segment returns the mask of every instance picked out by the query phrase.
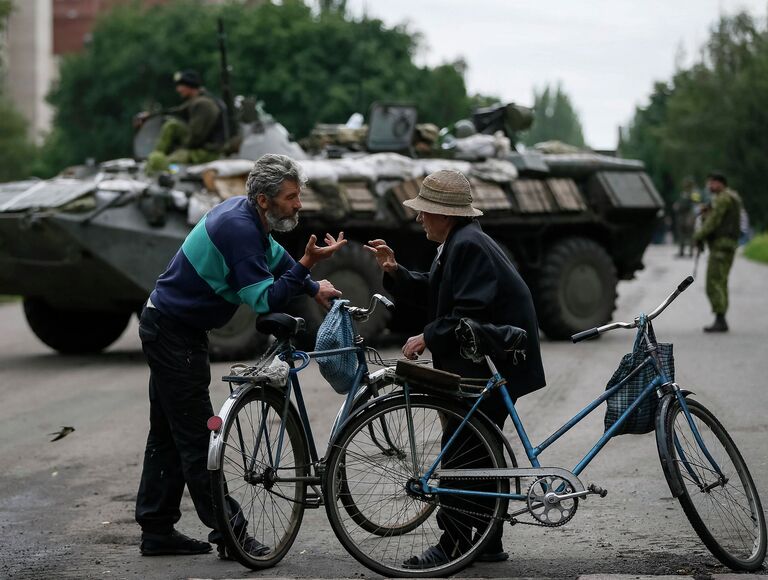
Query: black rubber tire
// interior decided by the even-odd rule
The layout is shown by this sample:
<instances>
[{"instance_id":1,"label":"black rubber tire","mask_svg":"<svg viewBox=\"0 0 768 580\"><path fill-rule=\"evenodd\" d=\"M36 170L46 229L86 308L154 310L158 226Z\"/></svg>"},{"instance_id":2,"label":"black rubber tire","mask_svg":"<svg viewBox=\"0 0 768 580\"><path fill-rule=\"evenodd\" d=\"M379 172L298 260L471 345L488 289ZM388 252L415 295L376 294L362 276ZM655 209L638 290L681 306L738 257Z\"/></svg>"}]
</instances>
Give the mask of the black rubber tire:
<instances>
[{"instance_id":1,"label":"black rubber tire","mask_svg":"<svg viewBox=\"0 0 768 580\"><path fill-rule=\"evenodd\" d=\"M231 320L223 327L209 331L209 350L211 361L218 361L246 360L254 358L265 352L271 343L270 337L261 333L256 330L256 324L257 314L247 305L241 305Z\"/></svg>"},{"instance_id":2,"label":"black rubber tire","mask_svg":"<svg viewBox=\"0 0 768 580\"><path fill-rule=\"evenodd\" d=\"M404 396L397 396L369 407L351 420L336 440L327 459L323 487L327 514L332 528L345 549L358 561L377 573L392 577L434 577L451 575L468 566L484 548L501 522L498 518L506 513L508 500L498 499L490 512L490 524L484 530L475 532L471 546L465 553L452 555L452 559L443 565L422 569L409 568L403 565L404 561L436 543L440 531L434 520L442 510L449 519L455 513L450 506L443 505L441 510L430 510L424 523L422 504L438 505L439 497L429 502L409 496L405 486L416 474L412 473L411 443L406 420L407 409ZM439 453L441 428L438 412L459 420L466 414L467 408L453 401L436 397L412 396L410 408L415 422L423 427L414 426L417 463L425 470ZM367 486L373 486L373 491L361 491L356 503L394 528L393 519L402 516L405 525L410 525L415 513L421 524L409 534L384 534L361 527L349 514L344 494ZM465 427L491 456L495 467L506 467L502 446L483 418L474 415ZM366 444L371 428L380 433L383 422L392 429L390 436L400 447L391 453L381 453L378 444ZM509 493L509 480L497 480L496 492ZM473 449L462 450L459 446L457 457L473 458ZM362 462L362 467L350 469L350 457ZM350 470L355 473L354 480L348 479Z\"/></svg>"},{"instance_id":3,"label":"black rubber tire","mask_svg":"<svg viewBox=\"0 0 768 580\"><path fill-rule=\"evenodd\" d=\"M56 308L40 298L24 297L23 302L24 311L28 323L35 335L46 345L63 354L87 354L100 352L109 346L121 336L128 324L133 311L98 311Z\"/></svg>"},{"instance_id":4,"label":"black rubber tire","mask_svg":"<svg viewBox=\"0 0 768 580\"><path fill-rule=\"evenodd\" d=\"M284 476L304 477L308 475L310 460L307 440L297 412L293 405L289 405L287 416L283 417L284 398L275 389L257 387L246 393L235 405L221 431L225 440L225 450L220 469L211 472L215 513L228 553L244 566L255 570L270 568L278 563L289 551L300 528L305 508L306 482L289 482L264 485L272 459L258 460L268 457L264 441L270 441L270 453L275 454L281 418L285 418L285 432L279 473ZM248 512L244 516L248 523L245 532L272 548L266 555L255 557L244 551L237 537L243 533L233 528L229 497L241 506L248 505ZM256 439L261 441L254 465L258 467L250 472L244 466L241 450L245 449L248 460L252 459ZM257 437L257 424L261 425L263 405L267 407L267 425L269 437ZM250 473L262 480L255 483L246 481L246 476ZM282 525L283 529L268 531L269 526ZM279 502L281 507L274 507Z\"/></svg>"},{"instance_id":5,"label":"black rubber tire","mask_svg":"<svg viewBox=\"0 0 768 580\"><path fill-rule=\"evenodd\" d=\"M425 503L422 512L416 515L409 521L400 525L391 526L377 522L371 521L355 503L354 496L349 489L344 471L340 469L339 480L339 499L347 512L357 525L370 533L381 536L393 536L405 534L415 529L425 521L438 506ZM392 391L400 389L400 385L395 382L393 378L384 378L380 384L376 385L376 394L371 394L371 399L375 396L384 396ZM354 402L352 413L368 404L370 398L362 398ZM379 441L380 449L385 452L392 447L392 442L385 437ZM372 439L378 440L374 430L370 427L369 432Z\"/></svg>"},{"instance_id":6,"label":"black rubber tire","mask_svg":"<svg viewBox=\"0 0 768 580\"><path fill-rule=\"evenodd\" d=\"M666 457L662 454L662 465L666 461L669 468L665 473L671 489L681 486L684 491L678 498L687 517L697 534L710 551L721 563L736 571L755 571L761 569L766 553L766 523L759 496L751 475L738 449L727 431L709 410L695 400L685 400L708 450L729 481L704 492L696 483L693 475L710 483L715 482L714 471L697 443L678 402L672 402L664 418L666 437L664 449ZM681 459L675 445L676 435L690 470ZM726 502L737 502L733 510ZM699 468L698 462L705 464Z\"/></svg>"},{"instance_id":7,"label":"black rubber tire","mask_svg":"<svg viewBox=\"0 0 768 580\"><path fill-rule=\"evenodd\" d=\"M359 242L351 240L332 257L317 264L312 270L312 279L317 280L327 279L343 293L342 298L350 301L350 305L367 307L371 297L375 292L385 294L382 281L383 275L373 256L368 253ZM291 304L289 311L292 315L304 318L307 328L297 336L296 344L306 350L313 349L317 331L325 316L325 310L316 303L314 299L307 297L302 297ZM379 303L374 314L368 321L356 325L357 330L366 341L374 343L387 327L391 314Z\"/></svg>"},{"instance_id":8,"label":"black rubber tire","mask_svg":"<svg viewBox=\"0 0 768 580\"><path fill-rule=\"evenodd\" d=\"M540 270L536 276L535 290L533 294L540 326L546 335L553 340L569 339L572 334L609 322L615 309L617 280L616 268L609 254L600 244L591 239L580 237L570 237L558 241L547 250Z\"/></svg>"}]
</instances>

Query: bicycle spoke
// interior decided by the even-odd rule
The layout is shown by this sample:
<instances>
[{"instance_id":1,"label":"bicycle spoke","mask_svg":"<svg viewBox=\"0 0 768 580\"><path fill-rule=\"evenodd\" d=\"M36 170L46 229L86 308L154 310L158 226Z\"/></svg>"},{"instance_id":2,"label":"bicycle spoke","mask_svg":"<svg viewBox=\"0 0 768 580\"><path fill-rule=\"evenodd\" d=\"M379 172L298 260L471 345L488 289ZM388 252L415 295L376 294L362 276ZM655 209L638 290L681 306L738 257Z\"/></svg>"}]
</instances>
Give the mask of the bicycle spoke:
<instances>
[{"instance_id":1,"label":"bicycle spoke","mask_svg":"<svg viewBox=\"0 0 768 580\"><path fill-rule=\"evenodd\" d=\"M412 432L407 417L408 409L399 400L392 400L384 410L373 409L370 418L361 415L356 426L349 426L341 436L329 459L328 485L332 488L327 505L329 515L337 535L354 556L373 569L386 575L399 575L408 570L407 561L441 542L451 554L449 562L436 568L438 575L460 564L475 544L474 534L487 537L494 505L499 501L475 496L439 493L432 498L413 492L409 486L417 485L423 473L433 465L442 448L444 422L448 419L458 426L463 414L452 410L441 420L442 409L419 402L411 406ZM443 458L442 467L460 469L488 455L490 447L487 431L480 433L474 419L470 421ZM453 481L448 484L465 490L508 487L505 481ZM436 478L432 485L440 485Z\"/></svg>"},{"instance_id":2,"label":"bicycle spoke","mask_svg":"<svg viewBox=\"0 0 768 580\"><path fill-rule=\"evenodd\" d=\"M713 553L724 563L737 570L756 570L765 554L765 526L756 491L744 463L727 434L708 411L695 402L689 402L689 408L694 424L709 455L704 450L696 439L680 407L675 409L672 423L676 472L686 491L680 499L696 531Z\"/></svg>"},{"instance_id":3,"label":"bicycle spoke","mask_svg":"<svg viewBox=\"0 0 768 580\"><path fill-rule=\"evenodd\" d=\"M224 435L224 454L218 476L221 505L232 507L224 520L228 549L243 564L255 569L269 567L278 562L290 547L298 531L304 509L305 483L301 481L281 481L280 476L292 478L306 474L309 463L303 437L303 432L295 412L283 419L284 401L278 394L253 389L233 408L234 419L229 422ZM241 547L251 541L250 536L270 547L265 554L253 555ZM286 430L280 455L276 456L276 445L282 430Z\"/></svg>"}]
</instances>

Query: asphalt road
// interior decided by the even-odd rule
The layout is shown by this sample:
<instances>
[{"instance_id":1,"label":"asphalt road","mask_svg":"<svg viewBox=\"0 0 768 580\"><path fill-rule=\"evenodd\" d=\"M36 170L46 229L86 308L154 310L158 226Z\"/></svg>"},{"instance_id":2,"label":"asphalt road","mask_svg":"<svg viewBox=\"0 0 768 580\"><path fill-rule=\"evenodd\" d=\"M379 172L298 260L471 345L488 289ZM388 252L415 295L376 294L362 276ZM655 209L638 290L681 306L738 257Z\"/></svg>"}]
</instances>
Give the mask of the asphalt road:
<instances>
[{"instance_id":1,"label":"asphalt road","mask_svg":"<svg viewBox=\"0 0 768 580\"><path fill-rule=\"evenodd\" d=\"M38 341L27 327L19 303L0 305L0 578L185 578L286 577L359 578L373 575L344 552L329 527L324 510L308 511L293 549L279 566L257 574L213 556L142 558L138 552L139 530L132 517L148 423L147 372L133 322L124 336L103 355L86 357L60 357ZM512 559L502 564L476 564L461 574L468 577L574 577L585 574L704 575L727 573L697 539L676 501L672 500L659 465L653 434L622 437L611 442L582 476L585 482L594 482L609 490L607 498L583 501L572 523L554 530L522 525L505 529L505 543ZM715 411L737 442L751 470L764 501L768 504L768 392L766 388L768 324L768 267L738 257L731 277L732 309L728 318L733 331L723 336L704 335L700 328L711 320L701 278L654 323L659 340L674 342L678 382L696 392L697 399ZM543 342L543 354L549 387L520 400L519 407L533 442L539 442L602 391L622 354L631 348L632 333L618 330L596 341L579 344ZM629 320L641 310L650 311L692 270L692 261L672 259L674 248L654 246L646 253L646 268L635 281L620 283L617 320ZM603 431L601 408L542 456L543 464L573 467ZM317 441L322 449L341 398L322 382L312 366L302 376ZM180 530L202 539L206 534L185 495ZM216 409L225 397L226 387L214 380L212 395ZM76 431L53 443L47 434L72 425ZM229 365L216 364L212 376L224 375Z\"/></svg>"}]
</instances>

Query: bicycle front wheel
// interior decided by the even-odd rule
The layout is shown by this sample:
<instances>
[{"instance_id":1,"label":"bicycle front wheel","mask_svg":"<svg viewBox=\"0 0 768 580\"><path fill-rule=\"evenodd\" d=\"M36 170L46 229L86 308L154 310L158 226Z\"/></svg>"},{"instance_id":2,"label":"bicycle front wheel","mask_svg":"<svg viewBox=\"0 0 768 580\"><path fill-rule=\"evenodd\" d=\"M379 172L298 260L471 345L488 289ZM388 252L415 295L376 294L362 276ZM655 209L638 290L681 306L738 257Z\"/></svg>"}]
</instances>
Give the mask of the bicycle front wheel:
<instances>
[{"instance_id":1,"label":"bicycle front wheel","mask_svg":"<svg viewBox=\"0 0 768 580\"><path fill-rule=\"evenodd\" d=\"M255 570L272 567L282 559L291 547L299 530L305 507L306 484L303 480L309 472L309 452L302 425L294 407L290 404L286 414L284 396L271 389L258 387L248 392L237 402L222 430L225 446L221 469L212 472L215 507L220 530L223 535L228 554L245 566ZM267 548L261 548L249 538L262 542Z\"/></svg>"},{"instance_id":2,"label":"bicycle front wheel","mask_svg":"<svg viewBox=\"0 0 768 580\"><path fill-rule=\"evenodd\" d=\"M423 494L418 491L418 480L435 461L445 441L444 432L459 424L468 409L452 401L427 397L413 397L408 407L404 397L396 397L370 408L354 418L341 434L333 446L326 465L324 488L326 508L331 526L344 547L361 563L380 574L401 577L429 577L450 575L469 565L497 530L508 503L507 498L471 495L472 491L505 494L509 493L509 480L493 479L432 480L431 484L456 489L458 493ZM506 466L504 455L495 435L481 417L473 416L445 455L442 464L443 469L468 469L501 468ZM440 546L439 558L420 562L417 557L433 546Z\"/></svg>"},{"instance_id":3,"label":"bicycle front wheel","mask_svg":"<svg viewBox=\"0 0 768 580\"><path fill-rule=\"evenodd\" d=\"M350 517L362 528L370 533L383 536L388 535L399 535L411 531L423 523L436 508L433 504L423 503L421 511L415 511L411 519L401 519L391 522L382 521L379 517L368 518L369 510L359 508L355 503L356 495L349 491L346 476L341 469L337 474L339 482L339 499ZM357 401L353 409L357 409L367 404L373 398L386 395L401 387L392 378L386 377L371 386L368 397L364 397ZM370 439L384 454L391 453L396 446L387 432L387 427L385 423L380 423L380 434L375 431L370 423L368 426Z\"/></svg>"},{"instance_id":4,"label":"bicycle front wheel","mask_svg":"<svg viewBox=\"0 0 768 580\"><path fill-rule=\"evenodd\" d=\"M766 554L766 523L758 493L748 469L733 440L713 414L698 402L686 398L686 404L705 448L699 444L679 403L672 403L664 419L666 430L665 449L670 466L667 475L671 489L681 486L684 492L678 498L685 513L697 534L710 551L720 562L734 570L754 571L760 568Z\"/></svg>"}]
</instances>

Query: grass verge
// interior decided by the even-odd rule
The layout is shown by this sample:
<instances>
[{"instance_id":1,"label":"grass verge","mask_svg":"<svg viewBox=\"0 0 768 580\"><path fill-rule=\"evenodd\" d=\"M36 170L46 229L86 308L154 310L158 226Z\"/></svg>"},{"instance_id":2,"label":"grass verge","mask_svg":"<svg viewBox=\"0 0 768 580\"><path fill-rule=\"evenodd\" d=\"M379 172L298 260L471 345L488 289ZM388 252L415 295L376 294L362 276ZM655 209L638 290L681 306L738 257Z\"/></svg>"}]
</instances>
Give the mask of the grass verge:
<instances>
[{"instance_id":1,"label":"grass verge","mask_svg":"<svg viewBox=\"0 0 768 580\"><path fill-rule=\"evenodd\" d=\"M752 260L764 263L768 263L768 233L764 233L753 237L747 244L744 249L744 256Z\"/></svg>"}]
</instances>

